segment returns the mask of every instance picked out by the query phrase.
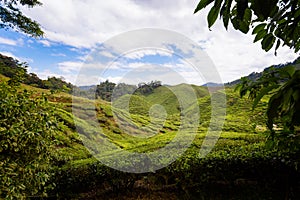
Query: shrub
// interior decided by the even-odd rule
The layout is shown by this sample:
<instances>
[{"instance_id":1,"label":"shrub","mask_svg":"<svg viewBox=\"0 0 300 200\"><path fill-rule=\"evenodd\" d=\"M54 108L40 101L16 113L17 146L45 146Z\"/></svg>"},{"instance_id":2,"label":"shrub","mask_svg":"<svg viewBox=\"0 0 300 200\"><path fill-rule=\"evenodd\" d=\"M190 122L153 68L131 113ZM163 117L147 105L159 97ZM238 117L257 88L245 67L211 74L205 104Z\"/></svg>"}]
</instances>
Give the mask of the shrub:
<instances>
[{"instance_id":1,"label":"shrub","mask_svg":"<svg viewBox=\"0 0 300 200\"><path fill-rule=\"evenodd\" d=\"M0 82L0 198L9 199L24 199L28 197L40 195L46 195L45 191L49 185L45 186L50 177L49 170L49 165L51 157L52 134L56 126L56 120L53 114L53 110L48 104L47 99L43 97L33 99L29 98L32 94L25 90L21 92L17 85L17 81L12 80L8 83L4 82Z\"/></svg>"}]
</instances>

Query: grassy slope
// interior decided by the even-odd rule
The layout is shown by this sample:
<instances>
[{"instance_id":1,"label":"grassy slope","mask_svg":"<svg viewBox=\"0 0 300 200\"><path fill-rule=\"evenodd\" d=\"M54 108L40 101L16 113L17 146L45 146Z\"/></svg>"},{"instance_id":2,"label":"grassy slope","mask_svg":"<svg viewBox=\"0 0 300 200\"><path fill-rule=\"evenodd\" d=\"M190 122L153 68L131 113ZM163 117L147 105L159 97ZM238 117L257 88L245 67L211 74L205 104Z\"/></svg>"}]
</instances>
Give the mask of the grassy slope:
<instances>
[{"instance_id":1,"label":"grassy slope","mask_svg":"<svg viewBox=\"0 0 300 200\"><path fill-rule=\"evenodd\" d=\"M162 87L155 89L154 93L144 97L133 96L131 103L131 117L138 126L146 125L145 131L156 128L151 125L151 120L147 113L147 109L156 104L160 104L164 106L168 113L167 119L154 137L146 138L135 137L128 134L118 127L112 111L110 103L100 100L95 102L85 99L74 97L73 102L71 95L63 93L50 94L50 91L35 88L30 86L22 85L22 88L33 91L35 95L47 94L50 101L57 109L56 115L60 119L59 130L56 134L56 140L58 141L56 158L59 168L65 171L76 170L81 168L86 169L96 161L88 150L82 145L84 144L91 147L91 152L96 154L99 149L94 148L93 141L103 141L100 150L105 151L105 155L109 157L111 153L110 143L114 144L116 148L113 152L124 150L135 152L150 152L161 148L172 141L176 135L180 125L178 113L173 111L179 105L176 99L169 89ZM256 110L252 111L251 107L251 103L247 98L240 99L237 93L230 88L226 88L227 97L226 120L220 137L212 151L208 156L208 159L215 158L230 156L243 158L248 155L258 152L262 149L264 145L265 137L259 132L265 129L263 111L266 106L266 99L260 104ZM199 107L201 112L200 123L197 134L192 144L178 163L184 162L188 162L193 158L197 158L199 150L206 135L206 130L209 125L210 113L210 98L205 88L196 86L192 86L196 91ZM77 111L76 118L77 124L74 123L74 116L72 113L72 108ZM0 75L0 80L9 80ZM181 148L177 146L173 146L174 150ZM129 115L123 111L122 115ZM99 135L99 127L101 127L101 132ZM141 108L145 112L140 112Z\"/></svg>"},{"instance_id":2,"label":"grassy slope","mask_svg":"<svg viewBox=\"0 0 300 200\"><path fill-rule=\"evenodd\" d=\"M201 120L196 137L188 150L179 158L177 162L161 172L157 172L155 179L157 182L157 177L164 177L168 180L167 172L172 173L184 173L180 176L184 177L189 174L184 172L191 166L207 167L211 163L217 162L214 165L218 166L235 159L247 162L253 156L260 157L264 147L265 136L255 129L256 125L264 126L262 112L265 107L265 103L260 104L257 110L252 111L251 106L251 101L245 98L240 99L237 93L230 88L226 88L227 98L227 116L222 133L215 146L207 157L203 164L193 164L202 161L198 161L199 150L206 135L206 131L209 124L210 114L210 97L206 95L206 91L201 89L198 101L201 112ZM117 148L114 153L119 151L126 150L133 152L151 152L156 150L162 148L173 140L177 133L180 123L177 113L173 111L176 100L167 89L162 87L156 89L154 93L145 97L137 96L133 96L130 102L131 114L124 112L120 114L125 115L129 115L136 124L141 125L149 125L151 120L147 114L147 109L155 104L162 104L169 111L167 119L163 126L154 137L147 138L134 137L125 132L116 125L110 103L99 100L93 102L97 111L96 116L104 134ZM62 169L66 174L73 173L71 176L77 177L75 183L69 181L67 185L79 184L80 181L84 186L87 181L95 182L99 181L99 172L100 174L100 180L106 180L106 177L101 174L103 170L109 175L108 184L115 185L114 181L118 182L122 179L128 179L128 175L120 174L102 167L94 158L87 156L69 159ZM77 106L82 118L89 120L86 107L82 107L81 101L89 101L80 99ZM62 105L64 110L70 114L71 108L70 102L67 103L63 102ZM108 148L107 152L100 154L104 157L110 157L112 153ZM181 188L193 186L193 183L183 182ZM85 130L93 131L91 127L87 125L82 125ZM172 147L174 152L180 148L178 144ZM72 154L69 147L62 151ZM140 177L136 178L133 174L133 180L138 180L143 182ZM127 101L127 96L119 102ZM107 193L101 193L103 197L107 197ZM127 166L126 160L121 160ZM98 171L93 171L96 165ZM219 174L215 179L220 180ZM84 177L78 174L86 174ZM66 116L62 118L66 121ZM93 178L98 176L98 179Z\"/></svg>"},{"instance_id":3,"label":"grassy slope","mask_svg":"<svg viewBox=\"0 0 300 200\"><path fill-rule=\"evenodd\" d=\"M36 95L46 94L48 98L57 108L57 116L62 123L58 126L60 130L57 134L57 139L60 144L58 150L62 156L57 158L65 162L73 160L78 160L88 158L91 156L83 146L81 140L87 141L85 134L95 137L106 137L114 144L120 149L124 149L141 152L146 152L163 147L173 139L177 132L180 126L179 110L177 98L168 87L162 87L156 88L152 94L145 96L132 96L130 100L130 117L138 127L146 126L142 131L157 131L156 135L147 139L136 137L126 133L118 127L113 114L110 103L99 100L92 102L88 100L74 97L73 109L77 111L76 117L82 118L75 125L72 112L72 96L65 93L58 93L52 94L47 90L40 89L30 86L22 85L23 89L31 90ZM230 144L239 143L240 141L235 139L231 141L232 137L240 138L240 134L245 134L252 138L251 134L255 134L257 125L264 128L264 120L263 113L264 103L256 110L253 112L250 107L251 103L246 99L240 99L237 94L231 88L226 89L227 97L227 115L223 130L224 130L222 137L228 136L227 140ZM199 99L198 101L201 114L200 124L195 142L195 146L200 146L205 135L210 119L210 99L206 88L192 85L196 95ZM149 108L155 104L163 105L168 114L167 119L159 129L152 125L148 112ZM87 132L79 136L76 129L77 124L78 128ZM120 98L120 105L125 103L121 101L128 101L128 96ZM99 131L99 124L102 129L102 136L95 136ZM181 83L176 89L182 90L186 85ZM97 122L88 116L95 114ZM0 80L7 80L9 79L1 75ZM90 109L85 108L86 105L93 105ZM256 139L259 136L253 135ZM129 115L127 114L123 112L124 115Z\"/></svg>"},{"instance_id":4,"label":"grassy slope","mask_svg":"<svg viewBox=\"0 0 300 200\"><path fill-rule=\"evenodd\" d=\"M154 92L144 97L151 105L158 104L164 106L164 107L168 114L175 114L179 112L180 108L180 106L175 94L175 93L171 91L180 91L185 90L185 87L190 87L189 85L185 84L179 84L181 85L173 86L162 86L155 89ZM199 98L203 97L208 95L208 90L204 87L203 87L192 85L191 88L193 88L196 97Z\"/></svg>"},{"instance_id":5,"label":"grassy slope","mask_svg":"<svg viewBox=\"0 0 300 200\"><path fill-rule=\"evenodd\" d=\"M155 136L146 139L138 137L134 137L130 134L128 134L118 127L115 120L109 103L102 102L96 102L97 112L97 118L103 132L110 140L114 144L121 149L126 149L130 151L143 152L149 152L163 147L173 139L177 132L180 125L179 117L173 112L169 112L166 120ZM253 141L257 142L260 137L262 142L265 138L260 135L256 134L256 125L263 125L261 108L252 112L250 105L250 101L247 99L240 99L236 93L230 88L227 91L227 115L223 130L224 130L220 141L223 147L224 140L226 141L232 146L244 144L243 139L239 136L243 135L243 138L249 137L248 141ZM174 105L177 101L168 89L164 87L156 89L154 93L144 97L132 96L130 102L131 113L130 116L133 121L138 127L145 126L144 132L154 129L151 125L151 120L148 115L147 110L151 105L158 104L164 105L167 111L174 111ZM201 112L201 123L198 130L198 134L194 142L195 146L200 147L205 136L206 130L209 125L210 113L210 100L209 96L205 96L206 90L201 88L200 92L199 105ZM128 113L124 112L120 112L126 120L128 120ZM125 97L119 101L123 104L124 99L129 97ZM249 142L247 144L251 145L253 143ZM70 107L69 110L65 107L66 110L70 111Z\"/></svg>"}]
</instances>

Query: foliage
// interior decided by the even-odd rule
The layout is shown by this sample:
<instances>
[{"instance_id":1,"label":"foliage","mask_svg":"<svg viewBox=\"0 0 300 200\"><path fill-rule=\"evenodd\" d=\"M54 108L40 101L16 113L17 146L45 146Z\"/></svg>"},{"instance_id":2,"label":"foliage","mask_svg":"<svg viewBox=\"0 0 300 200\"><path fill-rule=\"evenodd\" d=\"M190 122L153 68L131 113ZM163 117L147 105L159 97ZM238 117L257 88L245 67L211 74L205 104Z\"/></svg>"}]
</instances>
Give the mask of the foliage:
<instances>
[{"instance_id":1,"label":"foliage","mask_svg":"<svg viewBox=\"0 0 300 200\"><path fill-rule=\"evenodd\" d=\"M52 170L53 174L48 181L49 184L55 183L55 187L48 194L64 199L81 198L79 193L84 192L82 199L91 198L98 192L102 195L100 199L105 199L114 195L121 197L129 191L137 191L144 188L142 195L154 191L166 193L170 191L176 191L179 199L200 199L217 199L212 194L219 194L218 199L228 197L228 193L240 200L246 194L251 198L262 198L267 199L273 197L286 198L285 193L290 197L294 197L292 191L298 192L297 183L300 176L298 168L299 158L299 150L285 152L277 149L267 149L265 145L266 137L255 130L257 126L262 127L265 119L264 112L267 107L268 96L264 97L252 113L251 106L251 100L244 98L239 98L238 93L231 88L226 88L227 99L226 118L222 133L217 143L210 153L204 159L198 156L210 122L211 112L209 93L205 87L192 86L197 96L200 113L200 122L197 134L193 142L186 152L173 163L167 167L154 172L139 174L124 173L105 166L92 157L91 152L107 151L104 156L108 158L113 155L108 144L112 143L117 146L117 151L126 151L143 153L155 151L164 147L174 139L181 124L179 115L177 111L178 100L174 94L172 96L172 89L181 89L186 87L180 85L171 87L161 86L154 89L152 93L144 95L137 92L129 98L129 113L120 111L120 115L130 115L134 123L144 131L155 131L155 135L149 138L134 137L118 127L113 115L111 103L100 99L90 100L85 98L75 97L65 93L53 94L48 97L52 104L46 104L50 119L53 114L59 122L51 139L55 141L55 155L52 161L56 165ZM152 126L148 111L155 104L162 105L166 110L168 115L159 130ZM89 152L84 148L82 140L86 146L89 139L101 141L101 148L96 147ZM30 102L37 102L44 101L41 95L29 95ZM122 101L130 96L125 94L114 102L123 105ZM170 150L176 152L181 145L169 145ZM47 162L40 160L38 167L46 169ZM129 168L132 163L125 159L119 161ZM32 112L44 113L43 109L33 107ZM35 87L21 85L18 90L26 88L30 90ZM26 145L29 149L35 147L36 143ZM24 119L18 116L15 125L22 124L18 119ZM22 173L18 171L15 176L22 177ZM7 121L14 117L2 117ZM26 114L27 119L35 118ZM18 92L12 91L13 95L17 96ZM56 107L55 111L51 112L54 105ZM75 117L72 111L78 112ZM18 83L12 79L10 83ZM33 127L34 122L28 120ZM108 141L101 140L104 136ZM10 174L2 171L1 174ZM99 125L102 131L99 133ZM32 152L32 156L38 154ZM215 91L212 95L219 93ZM38 124L42 126L42 122Z\"/></svg>"},{"instance_id":2,"label":"foliage","mask_svg":"<svg viewBox=\"0 0 300 200\"><path fill-rule=\"evenodd\" d=\"M101 82L100 84L96 86L96 91L94 91L96 94L96 98L99 97L104 100L108 101L112 101L112 99L116 99L127 94L131 94L135 93L142 94L148 94L152 93L154 89L160 87L161 85L161 81L152 81L148 83L139 83L137 88L135 85L131 85L123 83L116 84L111 82L108 80L104 81L106 82ZM87 94L86 96L91 96Z\"/></svg>"},{"instance_id":3,"label":"foliage","mask_svg":"<svg viewBox=\"0 0 300 200\"><path fill-rule=\"evenodd\" d=\"M31 99L31 93L26 90L19 92L17 86L18 80L11 80L9 85L7 82L0 82L0 89L0 143L0 197L7 199L24 199L22 198L38 195L45 195L46 185L50 178L49 165L52 156L50 152L53 142L53 134L56 129L56 120L53 115L53 109L48 103L45 97Z\"/></svg>"},{"instance_id":4,"label":"foliage","mask_svg":"<svg viewBox=\"0 0 300 200\"><path fill-rule=\"evenodd\" d=\"M104 100L109 101L111 101L113 91L116 85L115 83L109 82L107 79L105 82L101 82L97 87L95 93L96 91L96 98L99 97Z\"/></svg>"},{"instance_id":5,"label":"foliage","mask_svg":"<svg viewBox=\"0 0 300 200\"><path fill-rule=\"evenodd\" d=\"M201 0L195 10L195 13L203 9L208 5L214 3L208 14L207 19L209 28L211 28L219 16L223 19L224 26L227 30L229 22L230 21L234 28L246 34L252 26L254 28L251 34L255 35L254 43L261 40L262 49L269 51L274 45L276 42L275 53L281 44L285 45L291 48L297 53L300 49L300 1L298 0L222 0Z\"/></svg>"},{"instance_id":6,"label":"foliage","mask_svg":"<svg viewBox=\"0 0 300 200\"><path fill-rule=\"evenodd\" d=\"M132 85L124 83L120 83L116 85L113 92L113 97L114 99L118 98L127 94L132 94L136 91L137 87L134 85Z\"/></svg>"},{"instance_id":7,"label":"foliage","mask_svg":"<svg viewBox=\"0 0 300 200\"><path fill-rule=\"evenodd\" d=\"M63 79L63 77L59 78L55 77L48 77L48 79L47 80L43 80L42 83L43 84L42 88L47 89L49 89L53 91L60 91L68 93L72 93L72 90L74 86L70 83L65 82Z\"/></svg>"},{"instance_id":8,"label":"foliage","mask_svg":"<svg viewBox=\"0 0 300 200\"><path fill-rule=\"evenodd\" d=\"M271 95L268 103L268 107L266 111L267 117L268 118L267 125L272 133L272 138L275 132L273 128L275 123L281 123L283 129L281 133L289 135L291 134L295 136L297 135L297 131L295 131L295 127L300 126L300 70L295 70L294 66L286 66L283 68L274 68L264 72L262 76L258 80L254 82L247 79L243 77L241 84L236 88L240 90L240 95L244 96L249 93L249 98L253 99L253 109L257 106L258 102L266 95ZM288 140L287 136L285 140ZM294 137L291 138L295 139Z\"/></svg>"},{"instance_id":9,"label":"foliage","mask_svg":"<svg viewBox=\"0 0 300 200\"><path fill-rule=\"evenodd\" d=\"M27 67L26 63L21 63L17 60L11 57L5 56L0 54L0 73L10 78L21 75L22 80L21 81L22 83L45 89L49 89L53 91L60 91L64 92L71 93L74 87L71 83L68 83L63 80L63 77L59 78L54 77L50 77L49 76L47 80L41 80L36 74L27 72Z\"/></svg>"},{"instance_id":10,"label":"foliage","mask_svg":"<svg viewBox=\"0 0 300 200\"><path fill-rule=\"evenodd\" d=\"M26 67L24 67L23 63L21 63L17 60L11 57L5 56L1 54L0 55L0 73L6 76L11 78L11 77L15 76L18 72L22 72L20 73L25 74L27 71Z\"/></svg>"},{"instance_id":11,"label":"foliage","mask_svg":"<svg viewBox=\"0 0 300 200\"><path fill-rule=\"evenodd\" d=\"M139 83L138 86L137 92L141 93L142 94L148 94L152 93L154 89L160 87L162 85L161 82L162 81L152 81L148 83Z\"/></svg>"},{"instance_id":12,"label":"foliage","mask_svg":"<svg viewBox=\"0 0 300 200\"><path fill-rule=\"evenodd\" d=\"M10 28L15 30L20 31L34 37L38 37L43 36L43 32L41 29L39 24L26 16L20 11L20 7L22 6L26 6L29 8L33 8L31 7L42 5L38 0L1 0L0 5L0 28Z\"/></svg>"},{"instance_id":13,"label":"foliage","mask_svg":"<svg viewBox=\"0 0 300 200\"><path fill-rule=\"evenodd\" d=\"M84 192L101 188L102 191L106 197L111 193L118 194L124 194L124 191L132 191L137 189L136 183L140 183L142 187L146 187L148 192L160 189L165 190L170 187L179 192L189 196L191 195L196 197L203 194L208 195L212 192L220 192L224 195L220 190L225 189L229 190L233 188L239 188L244 190L240 195L246 191L250 194L249 198L259 197L270 198L280 194L280 198L290 193L289 188L295 187L296 181L300 175L295 166L295 159L298 155L288 152L266 151L264 147L264 136L255 134L242 134L229 132L223 134L214 149L206 158L198 158L198 142L195 141L185 154L169 166L158 171L141 174L133 174L121 172L110 168L91 158L82 160L78 160L70 162L66 165L58 170L54 181L59 184L55 191L61 198L67 198L79 192ZM138 150L143 147L137 147ZM278 191L277 187L282 189Z\"/></svg>"}]
</instances>

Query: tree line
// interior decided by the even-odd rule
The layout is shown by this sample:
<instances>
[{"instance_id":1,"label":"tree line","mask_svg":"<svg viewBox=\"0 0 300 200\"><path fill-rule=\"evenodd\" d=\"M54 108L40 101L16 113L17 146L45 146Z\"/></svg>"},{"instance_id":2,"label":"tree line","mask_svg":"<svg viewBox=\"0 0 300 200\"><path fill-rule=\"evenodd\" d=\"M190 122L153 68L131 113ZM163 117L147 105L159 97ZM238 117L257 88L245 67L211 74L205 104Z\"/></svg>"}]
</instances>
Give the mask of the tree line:
<instances>
[{"instance_id":1,"label":"tree line","mask_svg":"<svg viewBox=\"0 0 300 200\"><path fill-rule=\"evenodd\" d=\"M134 93L138 94L147 95L152 93L154 89L159 87L162 85L161 81L152 81L148 83L144 83L144 82L138 84L137 86L124 83L121 83L117 84L113 83L108 80L101 82L98 86L97 84L96 89L92 89L89 91L92 92L95 90L95 94L96 98L100 98L107 101L111 101L113 98L117 98L124 95L129 94L134 94Z\"/></svg>"},{"instance_id":2,"label":"tree line","mask_svg":"<svg viewBox=\"0 0 300 200\"><path fill-rule=\"evenodd\" d=\"M55 91L61 91L69 93L72 93L73 89L75 86L63 80L63 77L58 78L56 77L48 77L48 79L47 80L43 80L38 77L35 73L28 73L26 63L22 63L15 59L11 57L10 57L0 54L0 73L9 78L18 77L20 80L20 82L25 84L44 89L48 89L54 92Z\"/></svg>"}]
</instances>

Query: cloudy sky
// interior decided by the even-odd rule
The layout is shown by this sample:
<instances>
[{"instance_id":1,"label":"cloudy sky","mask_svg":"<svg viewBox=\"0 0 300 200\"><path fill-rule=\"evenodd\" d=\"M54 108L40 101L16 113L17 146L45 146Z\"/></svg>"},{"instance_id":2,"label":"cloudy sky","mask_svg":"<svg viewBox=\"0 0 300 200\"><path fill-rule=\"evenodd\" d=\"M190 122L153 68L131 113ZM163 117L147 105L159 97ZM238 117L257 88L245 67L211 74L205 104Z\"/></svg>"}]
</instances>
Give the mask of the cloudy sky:
<instances>
[{"instance_id":1,"label":"cloudy sky","mask_svg":"<svg viewBox=\"0 0 300 200\"><path fill-rule=\"evenodd\" d=\"M123 82L134 83L153 80L161 80L165 83L172 84L183 82L199 84L210 81L221 81L225 83L246 75L254 71L258 72L271 65L292 61L298 56L287 48L282 48L278 51L278 55L274 57L274 49L267 53L260 48L260 43L252 43L254 38L251 34L245 35L230 28L227 32L219 20L211 30L208 29L206 19L208 9L193 15L194 8L197 6L198 0L175 0L171 1L153 0L111 0L107 1L91 0L42 0L43 6L23 10L27 15L40 23L45 33L45 37L41 39L30 38L23 34L4 30L0 30L0 52L28 63L30 72L36 73L40 77L44 79L50 76L64 77L67 81L81 85L95 84L106 79L116 82ZM219 76L214 72L218 72Z\"/></svg>"}]
</instances>

